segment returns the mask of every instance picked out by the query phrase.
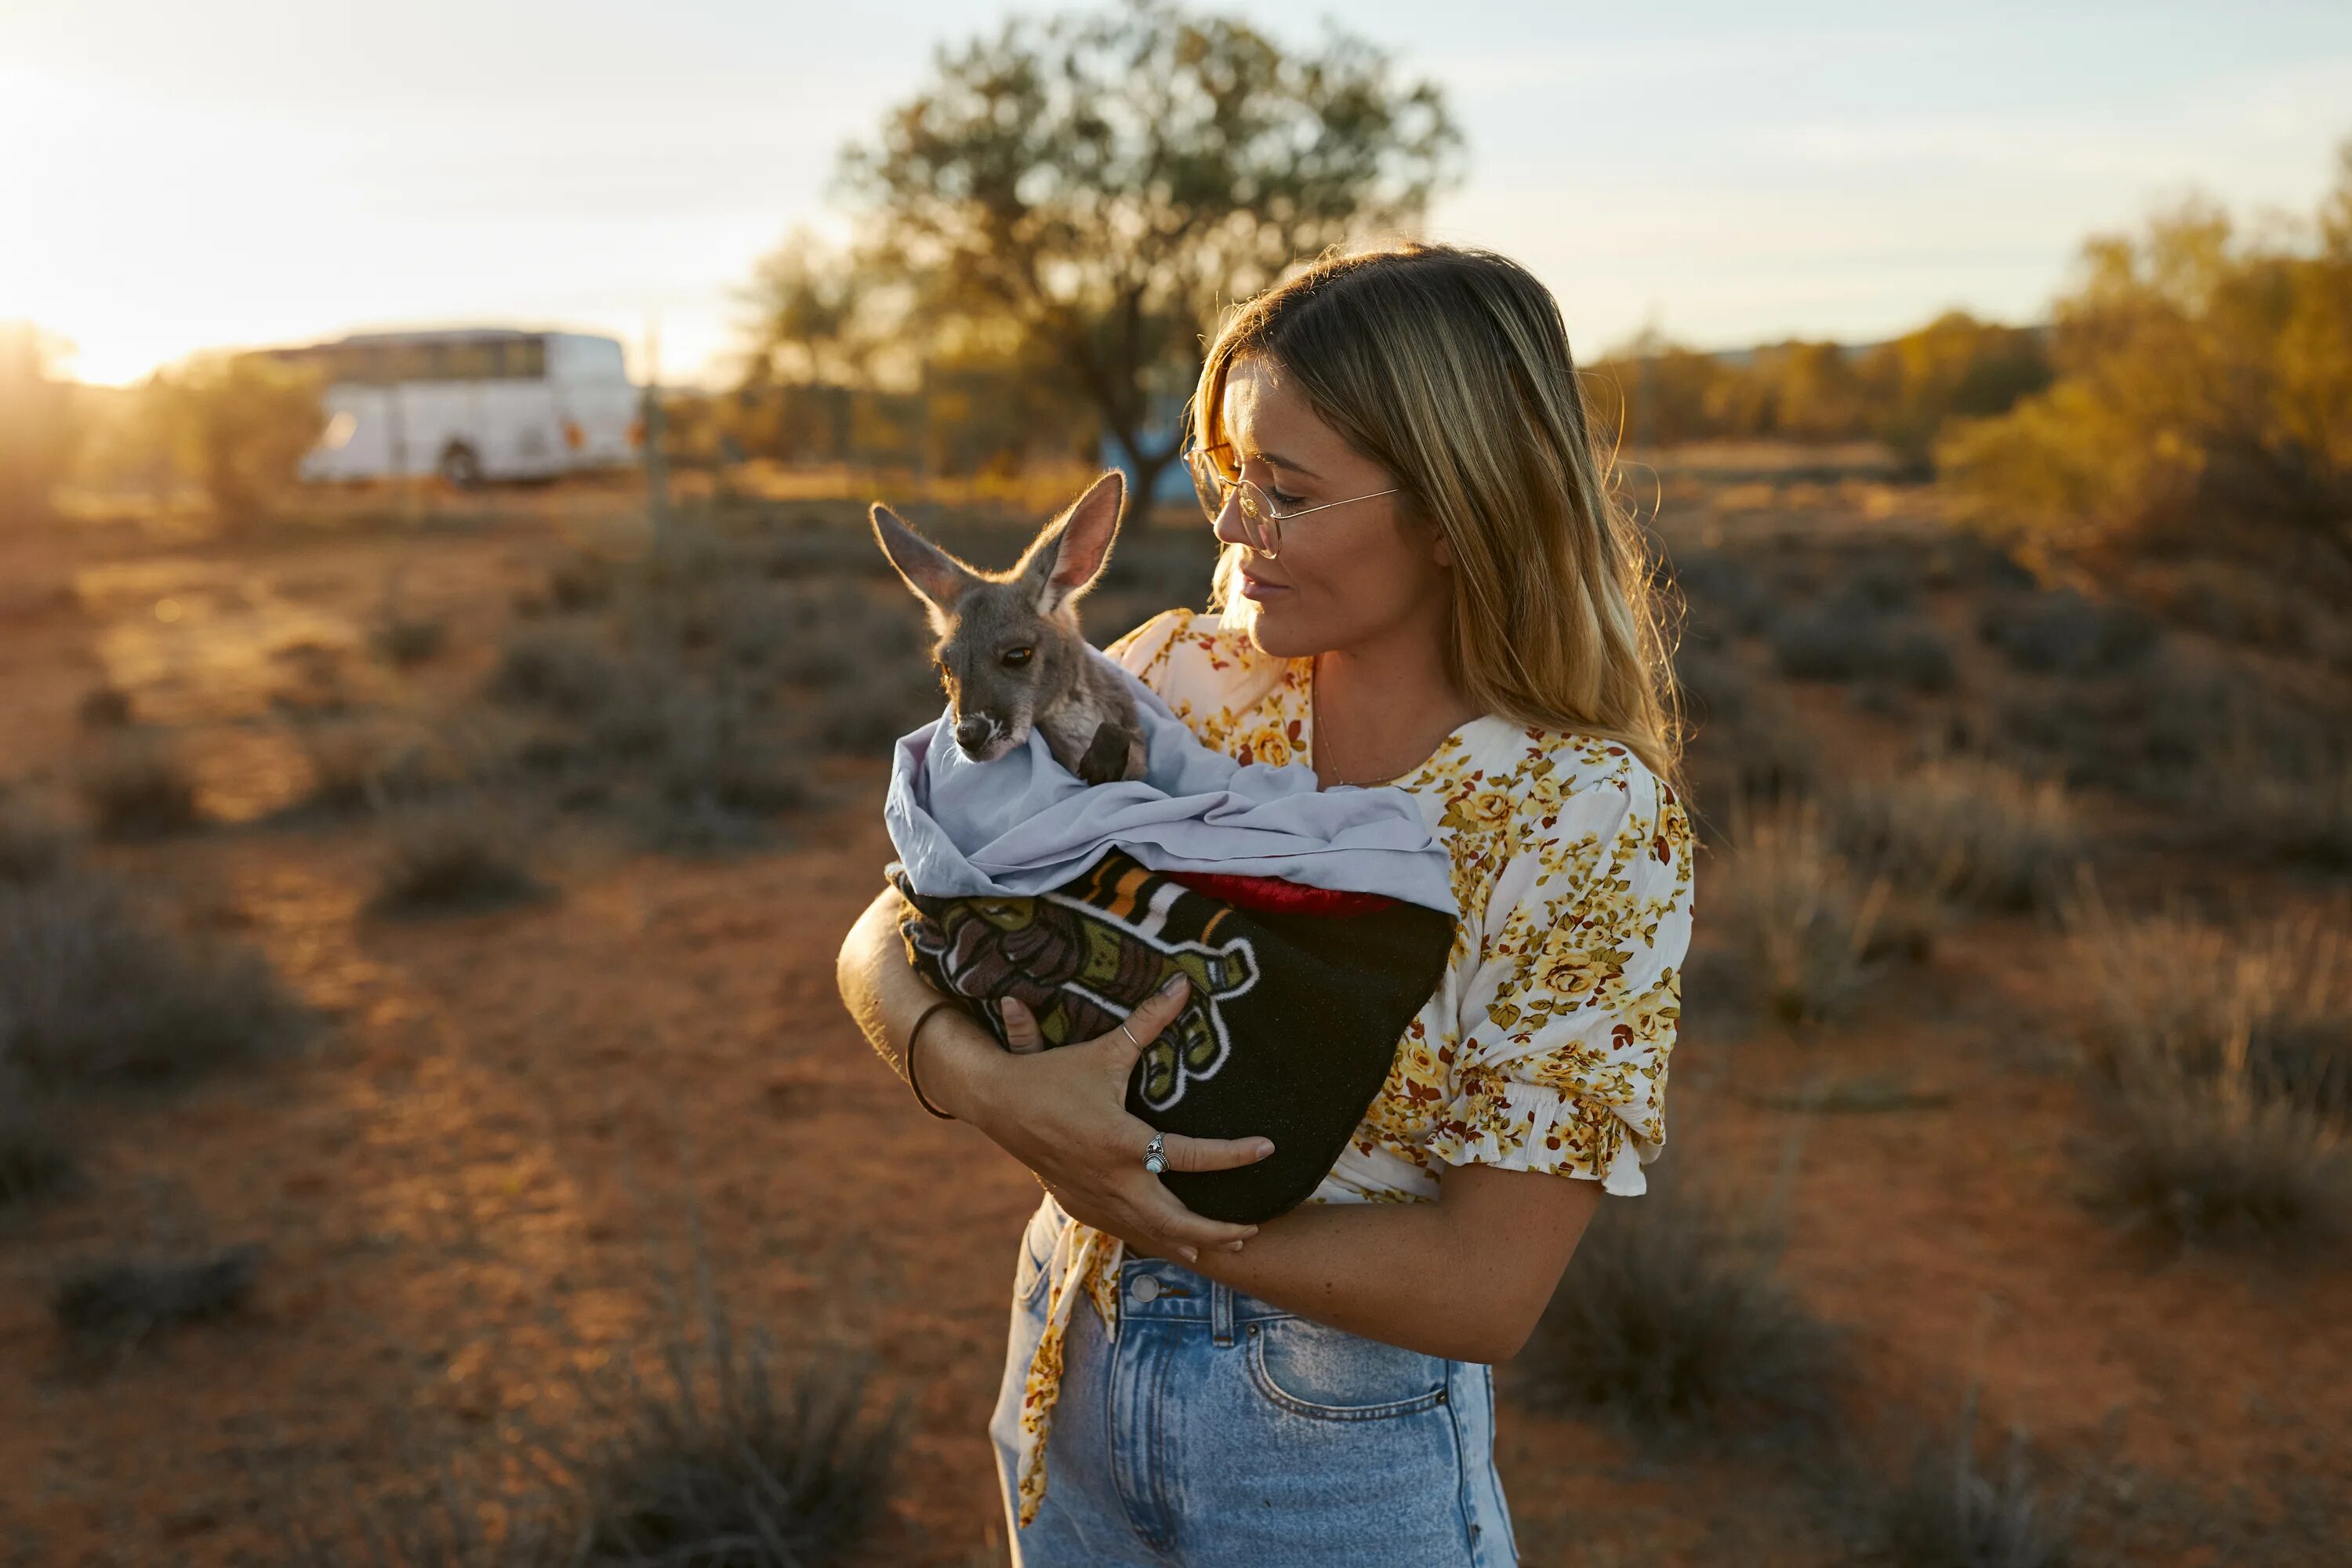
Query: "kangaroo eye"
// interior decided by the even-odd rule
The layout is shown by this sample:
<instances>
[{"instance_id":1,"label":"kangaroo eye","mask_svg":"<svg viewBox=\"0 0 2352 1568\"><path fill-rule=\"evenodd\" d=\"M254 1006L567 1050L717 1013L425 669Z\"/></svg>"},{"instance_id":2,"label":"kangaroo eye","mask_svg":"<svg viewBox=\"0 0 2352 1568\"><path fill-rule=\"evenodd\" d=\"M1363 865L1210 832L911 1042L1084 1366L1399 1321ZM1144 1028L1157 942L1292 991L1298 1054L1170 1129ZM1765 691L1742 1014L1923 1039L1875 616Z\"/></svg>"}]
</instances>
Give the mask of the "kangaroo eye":
<instances>
[{"instance_id":1,"label":"kangaroo eye","mask_svg":"<svg viewBox=\"0 0 2352 1568\"><path fill-rule=\"evenodd\" d=\"M1001 663L1009 668L1020 668L1029 664L1035 650L1030 647L1019 647L1007 649L1001 655Z\"/></svg>"}]
</instances>

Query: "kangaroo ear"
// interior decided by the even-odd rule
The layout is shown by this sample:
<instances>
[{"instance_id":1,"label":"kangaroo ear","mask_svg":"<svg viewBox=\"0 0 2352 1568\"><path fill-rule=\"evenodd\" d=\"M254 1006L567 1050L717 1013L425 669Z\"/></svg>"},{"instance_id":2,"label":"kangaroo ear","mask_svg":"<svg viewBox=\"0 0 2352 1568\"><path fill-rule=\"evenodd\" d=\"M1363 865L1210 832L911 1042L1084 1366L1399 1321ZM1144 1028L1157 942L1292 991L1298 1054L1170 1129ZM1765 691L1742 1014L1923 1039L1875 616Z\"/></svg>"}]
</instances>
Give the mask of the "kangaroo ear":
<instances>
[{"instance_id":1,"label":"kangaroo ear","mask_svg":"<svg viewBox=\"0 0 2352 1568\"><path fill-rule=\"evenodd\" d=\"M870 516L875 534L885 555L912 591L937 613L951 608L968 586L979 579L965 565L915 531L885 505L877 502L871 507Z\"/></svg>"},{"instance_id":2,"label":"kangaroo ear","mask_svg":"<svg viewBox=\"0 0 2352 1568\"><path fill-rule=\"evenodd\" d=\"M1126 486L1123 472L1115 469L1103 474L1069 510L1040 533L1017 569L1034 592L1039 614L1051 615L1086 592L1103 571L1119 524Z\"/></svg>"}]
</instances>

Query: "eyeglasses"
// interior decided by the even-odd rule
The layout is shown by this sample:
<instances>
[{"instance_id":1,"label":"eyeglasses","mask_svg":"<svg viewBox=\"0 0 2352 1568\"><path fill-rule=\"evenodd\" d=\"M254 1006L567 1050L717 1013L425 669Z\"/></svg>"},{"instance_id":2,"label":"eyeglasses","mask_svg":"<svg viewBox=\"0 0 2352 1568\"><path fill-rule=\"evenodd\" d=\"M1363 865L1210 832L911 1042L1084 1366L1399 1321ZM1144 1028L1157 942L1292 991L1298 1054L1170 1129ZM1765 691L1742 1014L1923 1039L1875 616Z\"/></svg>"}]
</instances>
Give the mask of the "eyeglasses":
<instances>
[{"instance_id":1,"label":"eyeglasses","mask_svg":"<svg viewBox=\"0 0 2352 1568\"><path fill-rule=\"evenodd\" d=\"M1228 492L1238 492L1241 530L1245 543L1255 552L1269 559L1278 554L1282 522L1314 512L1402 491L1402 486L1282 513L1276 512L1262 487L1222 468L1211 448L1194 448L1186 454L1186 459L1202 508L1213 523L1222 515Z\"/></svg>"}]
</instances>

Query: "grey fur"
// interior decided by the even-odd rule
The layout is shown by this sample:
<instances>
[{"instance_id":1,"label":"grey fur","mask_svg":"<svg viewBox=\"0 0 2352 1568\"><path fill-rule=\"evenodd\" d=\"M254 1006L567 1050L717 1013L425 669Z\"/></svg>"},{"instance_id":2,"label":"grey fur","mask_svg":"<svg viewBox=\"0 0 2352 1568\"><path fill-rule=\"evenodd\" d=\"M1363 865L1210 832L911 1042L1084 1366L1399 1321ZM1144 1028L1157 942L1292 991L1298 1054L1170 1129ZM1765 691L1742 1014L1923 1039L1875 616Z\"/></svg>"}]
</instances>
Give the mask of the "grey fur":
<instances>
[{"instance_id":1,"label":"grey fur","mask_svg":"<svg viewBox=\"0 0 2352 1568\"><path fill-rule=\"evenodd\" d=\"M976 570L925 539L880 502L872 506L872 523L881 550L928 610L939 641L933 652L952 705L955 738L968 757L991 761L1024 743L1033 727L1042 731L1056 761L1091 784L1142 777L1147 752L1142 730L1126 687L1090 656L1078 623L1077 605L1108 562L1124 496L1124 477L1114 469L1099 478L1078 500L1043 528L1015 565L1003 573ZM1009 652L1030 648L1026 661L1006 662Z\"/></svg>"}]
</instances>

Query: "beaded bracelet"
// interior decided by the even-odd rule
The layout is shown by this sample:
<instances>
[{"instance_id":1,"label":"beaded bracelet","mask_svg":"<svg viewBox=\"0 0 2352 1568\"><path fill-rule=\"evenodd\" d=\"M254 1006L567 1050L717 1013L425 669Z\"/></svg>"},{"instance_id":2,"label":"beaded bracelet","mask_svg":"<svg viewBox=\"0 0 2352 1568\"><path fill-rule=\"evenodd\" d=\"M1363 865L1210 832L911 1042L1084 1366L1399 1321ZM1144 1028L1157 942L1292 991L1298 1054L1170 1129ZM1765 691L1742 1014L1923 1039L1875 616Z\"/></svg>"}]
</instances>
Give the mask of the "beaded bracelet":
<instances>
[{"instance_id":1,"label":"beaded bracelet","mask_svg":"<svg viewBox=\"0 0 2352 1568\"><path fill-rule=\"evenodd\" d=\"M951 1114L939 1109L929 1100L921 1089L916 1073L914 1055L916 1043L921 1029L933 1015L944 1009L957 1009L961 1005L951 1000L934 1003L919 1016L909 1034L902 1056L908 1082L919 1104L934 1117L945 1120L954 1120Z\"/></svg>"}]
</instances>

